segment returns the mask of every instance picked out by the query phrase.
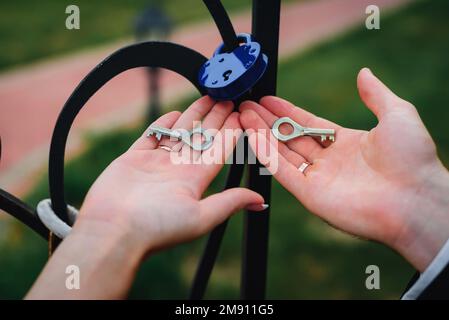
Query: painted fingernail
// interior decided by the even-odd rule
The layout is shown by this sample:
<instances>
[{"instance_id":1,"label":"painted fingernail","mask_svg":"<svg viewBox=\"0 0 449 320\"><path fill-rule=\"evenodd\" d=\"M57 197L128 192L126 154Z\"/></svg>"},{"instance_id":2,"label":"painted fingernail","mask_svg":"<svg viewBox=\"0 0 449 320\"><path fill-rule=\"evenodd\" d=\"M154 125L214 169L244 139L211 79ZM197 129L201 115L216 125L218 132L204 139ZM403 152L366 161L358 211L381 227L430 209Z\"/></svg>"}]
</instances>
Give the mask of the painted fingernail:
<instances>
[{"instance_id":1,"label":"painted fingernail","mask_svg":"<svg viewBox=\"0 0 449 320\"><path fill-rule=\"evenodd\" d=\"M251 204L246 207L247 210L252 211L262 211L268 208L270 206L267 204Z\"/></svg>"}]
</instances>

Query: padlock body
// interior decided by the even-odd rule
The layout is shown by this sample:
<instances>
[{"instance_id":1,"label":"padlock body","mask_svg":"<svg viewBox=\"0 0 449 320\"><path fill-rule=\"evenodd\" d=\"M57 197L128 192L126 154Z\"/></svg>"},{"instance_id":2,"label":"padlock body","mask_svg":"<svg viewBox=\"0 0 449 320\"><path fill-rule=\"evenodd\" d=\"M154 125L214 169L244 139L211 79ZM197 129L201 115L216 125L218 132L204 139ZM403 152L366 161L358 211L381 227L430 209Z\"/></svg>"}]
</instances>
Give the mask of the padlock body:
<instances>
[{"instance_id":1,"label":"padlock body","mask_svg":"<svg viewBox=\"0 0 449 320\"><path fill-rule=\"evenodd\" d=\"M260 45L256 42L251 40L251 36L247 34L240 34L239 38L246 41L230 53L222 52L223 44L218 48L213 57L202 66L199 72L199 79L200 85L204 87L209 95L216 100L234 100L253 87L263 74L266 69L268 60L266 56L261 51Z\"/></svg>"}]
</instances>

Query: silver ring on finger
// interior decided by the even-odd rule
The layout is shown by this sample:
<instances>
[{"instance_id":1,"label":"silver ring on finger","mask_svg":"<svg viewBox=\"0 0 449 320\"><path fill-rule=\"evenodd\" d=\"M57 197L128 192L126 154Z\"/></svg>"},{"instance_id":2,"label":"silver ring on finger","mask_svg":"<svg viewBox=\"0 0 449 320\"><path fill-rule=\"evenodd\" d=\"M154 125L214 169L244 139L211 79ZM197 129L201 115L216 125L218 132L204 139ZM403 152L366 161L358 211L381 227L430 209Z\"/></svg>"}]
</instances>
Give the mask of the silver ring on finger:
<instances>
[{"instance_id":1,"label":"silver ring on finger","mask_svg":"<svg viewBox=\"0 0 449 320\"><path fill-rule=\"evenodd\" d=\"M312 164L310 163L306 161L307 162L303 162L298 168L299 171L305 175L305 170Z\"/></svg>"},{"instance_id":2,"label":"silver ring on finger","mask_svg":"<svg viewBox=\"0 0 449 320\"><path fill-rule=\"evenodd\" d=\"M173 149L170 147L166 145L160 145L159 144L158 149L166 150L165 151L169 152L173 152Z\"/></svg>"}]
</instances>

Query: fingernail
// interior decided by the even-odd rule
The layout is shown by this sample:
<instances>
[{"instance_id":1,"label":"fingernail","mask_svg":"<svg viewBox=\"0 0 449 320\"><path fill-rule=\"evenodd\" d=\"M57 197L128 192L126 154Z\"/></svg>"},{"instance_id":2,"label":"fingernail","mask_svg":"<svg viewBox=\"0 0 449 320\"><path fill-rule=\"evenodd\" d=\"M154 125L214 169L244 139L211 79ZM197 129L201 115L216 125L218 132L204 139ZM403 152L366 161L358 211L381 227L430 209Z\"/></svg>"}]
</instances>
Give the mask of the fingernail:
<instances>
[{"instance_id":1,"label":"fingernail","mask_svg":"<svg viewBox=\"0 0 449 320\"><path fill-rule=\"evenodd\" d=\"M246 209L250 211L262 211L268 208L269 206L270 205L263 203L265 204L252 204L247 206Z\"/></svg>"},{"instance_id":2,"label":"fingernail","mask_svg":"<svg viewBox=\"0 0 449 320\"><path fill-rule=\"evenodd\" d=\"M370 68L366 67L364 68L368 73L373 74Z\"/></svg>"}]
</instances>

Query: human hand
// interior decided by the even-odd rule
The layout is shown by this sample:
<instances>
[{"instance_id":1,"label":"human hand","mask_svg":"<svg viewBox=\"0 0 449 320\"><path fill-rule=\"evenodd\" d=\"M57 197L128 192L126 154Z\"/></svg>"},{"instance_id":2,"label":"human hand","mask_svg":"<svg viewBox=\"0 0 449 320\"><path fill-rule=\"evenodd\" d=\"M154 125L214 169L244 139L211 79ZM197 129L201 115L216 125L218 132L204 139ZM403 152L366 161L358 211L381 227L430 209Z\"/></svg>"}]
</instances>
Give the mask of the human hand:
<instances>
[{"instance_id":1,"label":"human hand","mask_svg":"<svg viewBox=\"0 0 449 320\"><path fill-rule=\"evenodd\" d=\"M259 194L244 188L233 188L200 200L205 190L223 166L225 160L231 153L242 130L231 103L216 103L208 97L203 97L192 104L184 113L172 112L161 117L153 124L168 128L191 129L196 121L202 120L202 128L215 135L213 144L208 150L201 152L194 151L187 145L164 138L159 143L154 136L147 138L146 133L135 142L128 151L111 163L99 177L89 191L73 229L54 253L36 282L25 298L30 299L111 299L124 298L129 290L138 268L144 256L153 251L198 237L223 221L236 211L245 207L253 211L264 210L264 200ZM81 275L79 290L67 290L66 266L77 266ZM164 144L175 153L157 147ZM201 137L194 136L195 144Z\"/></svg>"},{"instance_id":2,"label":"human hand","mask_svg":"<svg viewBox=\"0 0 449 320\"><path fill-rule=\"evenodd\" d=\"M314 115L279 98L263 97L259 104L247 101L240 105L240 122L249 135L249 142L261 162L269 167L270 158L262 152L268 139L278 156L277 171L272 172L275 178L311 211L334 226L352 234L382 242L397 250L419 270L423 271L449 237L449 174L437 157L436 147L413 105L396 96L367 69L363 69L358 75L358 85L360 96L369 109L373 111L379 121L378 125L370 131L348 129ZM276 119L286 116L307 127L336 129L336 141L323 143L311 137L302 137L278 144L269 130ZM297 169L305 161L311 163L303 174ZM258 129L265 129L265 134L261 133Z\"/></svg>"},{"instance_id":3,"label":"human hand","mask_svg":"<svg viewBox=\"0 0 449 320\"><path fill-rule=\"evenodd\" d=\"M223 166L225 160L232 152L238 137L242 132L238 119L238 113L233 112L233 105L229 102L216 103L207 96L196 101L183 113L171 112L159 118L154 124L169 128L193 129L194 123L202 120L202 128L212 131L220 130L214 140L212 147L202 153L193 150L186 144L176 153L158 148L158 144L172 147L174 151L182 145L165 137L159 142L154 136L146 138L146 133L136 141L130 149L107 167L90 189L81 209L79 217L73 232L87 224L101 224L132 236L135 247L144 251L155 250L193 239L207 232L230 216L234 212L248 206L253 210L263 210L264 199L258 194L245 188L234 188L210 196L201 200L202 195ZM233 141L225 141L224 130L234 130ZM174 157L190 162L186 164L173 163ZM191 163L188 157L193 157L198 163ZM214 163L210 163L211 157L215 157Z\"/></svg>"}]
</instances>

